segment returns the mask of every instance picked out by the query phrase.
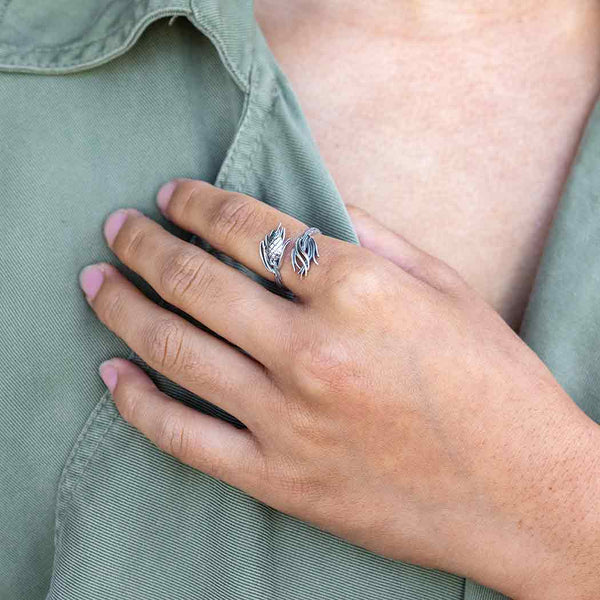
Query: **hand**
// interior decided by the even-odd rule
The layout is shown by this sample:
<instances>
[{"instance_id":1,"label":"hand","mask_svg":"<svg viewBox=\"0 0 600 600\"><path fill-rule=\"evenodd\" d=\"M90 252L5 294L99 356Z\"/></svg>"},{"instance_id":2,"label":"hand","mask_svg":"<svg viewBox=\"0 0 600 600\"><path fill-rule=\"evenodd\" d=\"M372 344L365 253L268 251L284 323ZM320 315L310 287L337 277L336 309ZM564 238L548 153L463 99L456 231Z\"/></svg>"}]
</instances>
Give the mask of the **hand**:
<instances>
[{"instance_id":1,"label":"hand","mask_svg":"<svg viewBox=\"0 0 600 600\"><path fill-rule=\"evenodd\" d=\"M286 257L281 268L282 283L295 294L294 302L279 296L197 247L169 234L154 221L131 209L114 212L104 225L107 242L121 261L144 278L161 296L224 338L220 340L149 300L115 268L104 263L85 268L80 284L97 316L157 371L237 417L247 428L240 429L184 405L161 393L143 371L127 360L115 358L102 365L101 373L122 416L162 449L186 463L247 492L262 502L382 555L467 576L516 598L597 598L599 589L599 428L573 402L534 353L450 266L423 252L357 210L351 211L364 247L315 233L320 259L301 280ZM290 237L302 233L308 226L248 196L224 191L202 182L182 179L160 189L158 200L166 217L257 273L272 278L259 260L259 241L281 221Z\"/></svg>"}]
</instances>

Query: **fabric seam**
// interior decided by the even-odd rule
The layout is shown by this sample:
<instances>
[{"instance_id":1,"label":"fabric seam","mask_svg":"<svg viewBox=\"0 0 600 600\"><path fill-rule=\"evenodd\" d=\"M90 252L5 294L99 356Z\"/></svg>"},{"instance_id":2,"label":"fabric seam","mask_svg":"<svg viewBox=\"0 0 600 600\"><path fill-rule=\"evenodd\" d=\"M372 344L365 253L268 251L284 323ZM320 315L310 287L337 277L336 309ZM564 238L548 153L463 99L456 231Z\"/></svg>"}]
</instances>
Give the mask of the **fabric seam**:
<instances>
[{"instance_id":1,"label":"fabric seam","mask_svg":"<svg viewBox=\"0 0 600 600\"><path fill-rule=\"evenodd\" d=\"M244 93L249 93L249 87L247 78L230 59L225 49L225 45L220 35L207 24L202 14L196 11L191 4L186 10L179 7L161 8L146 14L140 19L134 16L130 16L126 24L113 30L103 37L83 43L70 44L19 51L15 50L16 46L8 44L0 44L0 54L4 54L0 65L0 69L9 69L49 74L61 74L86 70L106 63L128 51L135 43L150 24L165 16L184 16L206 37L211 41L235 82ZM129 29L124 39L118 43L116 48L108 53L85 62L74 61L45 66L39 63L39 59L46 54L63 50L72 50L84 51L94 45L105 43L110 39L122 34ZM133 8L134 12L144 3L148 5L149 0L136 0ZM22 57L20 61L14 59L15 56ZM2 48L11 50L6 53Z\"/></svg>"},{"instance_id":2,"label":"fabric seam","mask_svg":"<svg viewBox=\"0 0 600 600\"><path fill-rule=\"evenodd\" d=\"M55 524L55 549L58 545L63 525L63 518L78 487L90 464L100 448L104 439L110 430L118 415L116 408L114 415L96 440L92 450L87 458L81 455L80 449L89 441L95 431L99 416L110 407L111 397L107 389L96 405L82 429L65 465L59 482L57 498ZM85 461L81 463L81 471L77 470L78 462L81 458ZM128 358L133 357L132 352Z\"/></svg>"},{"instance_id":3,"label":"fabric seam","mask_svg":"<svg viewBox=\"0 0 600 600\"><path fill-rule=\"evenodd\" d=\"M186 16L213 44L238 85L244 92L248 93L248 84L247 79L240 70L230 59L224 49L225 45L221 36L207 24L201 12L197 11L191 4L189 9L183 9L179 7L164 7L148 13L138 20L135 15L130 16L125 24L110 30L106 35L90 41L39 47L28 50L20 50L15 44L0 43L0 54L4 54L4 62L0 63L0 68L15 67L25 69L42 70L47 73L58 72L65 72L69 69L83 70L103 64L124 53L134 44L146 28L154 21L164 16ZM83 51L94 45L98 45L120 35L129 29L127 36L112 52L86 62L71 61L52 66L44 67L31 58L63 50L76 50ZM149 0L134 0L132 10L137 11L140 6L149 4ZM20 55L22 62L15 62L12 57ZM6 0L4 11L12 0ZM0 10L0 21L4 13Z\"/></svg>"},{"instance_id":4,"label":"fabric seam","mask_svg":"<svg viewBox=\"0 0 600 600\"><path fill-rule=\"evenodd\" d=\"M276 102L279 97L279 91L276 85L274 86L269 101L269 105L263 117L260 130L256 136L252 147L247 156L244 171L244 175L240 182L240 188L244 189L251 169L254 163L254 160L257 154L257 151L263 139L265 132L267 119L268 119L274 109Z\"/></svg>"},{"instance_id":5,"label":"fabric seam","mask_svg":"<svg viewBox=\"0 0 600 600\"><path fill-rule=\"evenodd\" d=\"M195 9L195 7L192 2L190 5L191 11L191 15L196 26L214 45L219 55L236 81L238 85L245 93L249 92L248 78L243 76L235 64L233 64L225 50L225 45L220 35L209 27L206 23L201 13ZM253 44L252 51L252 56L251 69L254 62L254 50L255 44Z\"/></svg>"},{"instance_id":6,"label":"fabric seam","mask_svg":"<svg viewBox=\"0 0 600 600\"><path fill-rule=\"evenodd\" d=\"M125 30L136 19L130 16L125 24L117 26L107 32L101 37L83 42L82 41L56 45L44 45L38 46L29 50L24 50L25 52L33 54L38 53L52 52L58 50L84 48L91 45L104 41L115 34ZM144 4L148 5L149 0L133 0L131 9L135 10L139 5ZM11 48L18 49L19 45L4 43L0 43L0 49L4 48L11 49ZM12 0L8 0L5 9L8 5ZM157 9L160 10L170 10L168 9Z\"/></svg>"},{"instance_id":7,"label":"fabric seam","mask_svg":"<svg viewBox=\"0 0 600 600\"><path fill-rule=\"evenodd\" d=\"M190 13L179 9L161 9L147 14L131 28L131 24L135 19L130 20L128 25L114 32L110 35L98 41L87 43L79 49L82 50L93 45L98 44L118 35L130 27L127 37L112 51L86 62L71 61L56 65L44 66L38 63L9 62L12 56L20 56L19 52L13 52L4 56L4 62L0 63L0 69L16 68L24 72L29 71L47 74L59 74L82 71L104 64L125 53L135 44L141 35L151 23L165 16L171 15L178 16L189 16ZM22 55L26 62L29 57L36 57L36 52L32 50Z\"/></svg>"}]
</instances>

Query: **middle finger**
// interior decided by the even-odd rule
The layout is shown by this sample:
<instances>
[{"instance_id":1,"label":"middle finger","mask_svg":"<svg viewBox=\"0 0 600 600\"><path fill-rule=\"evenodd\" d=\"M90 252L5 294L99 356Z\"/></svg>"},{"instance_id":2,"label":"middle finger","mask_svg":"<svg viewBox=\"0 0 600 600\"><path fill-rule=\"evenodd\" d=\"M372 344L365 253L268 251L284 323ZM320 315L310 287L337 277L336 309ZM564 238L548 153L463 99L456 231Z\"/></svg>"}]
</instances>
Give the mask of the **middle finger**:
<instances>
[{"instance_id":1,"label":"middle finger","mask_svg":"<svg viewBox=\"0 0 600 600\"><path fill-rule=\"evenodd\" d=\"M273 275L266 270L259 255L259 244L267 233L281 223L286 231L286 237L292 240L307 229L307 225L267 204L250 196L221 189L206 182L187 179L178 179L171 182L175 187L166 206L163 198L158 198L159 207L167 217L179 226L198 235L219 250L266 278L273 280ZM289 259L283 260L280 270L283 284L301 300L310 301L320 297L349 266L348 258L354 264L360 247L320 233L314 233L313 238L318 247L318 266L311 262L309 270L305 277L300 278L298 272L299 265L308 264L308 260L300 260L295 272Z\"/></svg>"},{"instance_id":2,"label":"middle finger","mask_svg":"<svg viewBox=\"0 0 600 600\"><path fill-rule=\"evenodd\" d=\"M138 211L126 209L114 212L106 221L104 231L108 244L121 261L145 279L164 300L182 310L218 334L244 350L267 367L271 366L281 353L281 348L289 331L295 307L293 303L270 292L236 269L224 263L195 245L186 242L168 232L161 226Z\"/></svg>"}]
</instances>

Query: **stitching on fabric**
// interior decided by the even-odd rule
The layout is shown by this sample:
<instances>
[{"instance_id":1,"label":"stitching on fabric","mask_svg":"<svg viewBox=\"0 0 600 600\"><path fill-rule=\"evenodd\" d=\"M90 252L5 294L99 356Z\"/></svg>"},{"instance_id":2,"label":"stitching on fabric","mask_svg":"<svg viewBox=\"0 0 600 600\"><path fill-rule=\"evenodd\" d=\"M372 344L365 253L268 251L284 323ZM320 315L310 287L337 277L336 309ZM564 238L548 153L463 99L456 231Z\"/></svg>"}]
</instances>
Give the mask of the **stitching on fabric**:
<instances>
[{"instance_id":1,"label":"stitching on fabric","mask_svg":"<svg viewBox=\"0 0 600 600\"><path fill-rule=\"evenodd\" d=\"M47 52L54 52L61 47L49 49L22 51L16 51L6 54L0 64L0 69L13 66L25 71L37 71L42 70L46 73L63 73L70 69L83 70L103 64L125 53L132 47L149 25L160 18L171 15L190 17L190 12L174 9L162 9L149 13L140 19L134 17L129 20L128 24L104 38L84 44L78 51L83 52L92 46L102 44L106 45L110 38L116 37L129 27L129 31L122 41L118 43L114 50L104 55L100 54L93 59L86 62L79 60L68 62L41 64L39 58ZM27 63L22 61L31 60L37 56L39 60ZM234 81L240 85L235 76Z\"/></svg>"},{"instance_id":2,"label":"stitching on fabric","mask_svg":"<svg viewBox=\"0 0 600 600\"><path fill-rule=\"evenodd\" d=\"M78 453L80 447L87 436L89 430L95 421L98 414L106 403L108 392L105 392L97 403L89 416L76 441L63 468L63 469L59 483L59 489L64 498L64 493L67 492L68 476L71 471L72 466Z\"/></svg>"},{"instance_id":3,"label":"stitching on fabric","mask_svg":"<svg viewBox=\"0 0 600 600\"><path fill-rule=\"evenodd\" d=\"M247 79L230 59L221 36L207 25L201 15L197 14L194 8L190 3L190 9L186 10L176 7L158 9L147 14L142 18L132 16L125 25L121 26L102 38L87 42L70 44L26 50L16 50L18 46L0 43L0 49L14 49L3 58L4 62L0 63L0 68L14 66L35 70L39 69L63 71L74 67L81 70L102 64L120 55L129 49L152 22L164 16L186 16L199 31L210 40L236 83L244 93L248 93L249 87ZM86 62L74 61L45 66L35 62L24 65L23 60L27 61L34 57L61 50L75 50L84 51L94 45L104 43L122 33L130 27L129 35L113 51ZM134 0L135 4L134 13L142 3L148 4L149 0ZM16 60L10 56L17 56ZM8 2L13 0L4 0Z\"/></svg>"},{"instance_id":4,"label":"stitching on fabric","mask_svg":"<svg viewBox=\"0 0 600 600\"><path fill-rule=\"evenodd\" d=\"M103 410L109 406L110 395L107 389L96 405L72 449L68 460L63 470L59 484L56 511L55 534L55 554L59 543L60 534L64 524L64 518L77 489L90 464L100 448L104 439L112 427L119 414L115 408L115 413L105 427L100 436L96 439L89 455L82 466L80 471L77 470L77 461L82 459L80 449L85 442L89 441L93 428L97 424L99 416Z\"/></svg>"},{"instance_id":5,"label":"stitching on fabric","mask_svg":"<svg viewBox=\"0 0 600 600\"><path fill-rule=\"evenodd\" d=\"M90 430L97 424L97 420L101 412L109 406L110 393L106 390L92 412L72 449L61 475L58 487L55 514L54 551L52 573L46 598L51 598L54 590L55 582L54 574L56 570L56 565L60 552L61 539L67 512L73 497L89 466L101 447L106 436L112 428L119 414L115 408L115 413L107 424L88 457L82 470L79 474L73 472L78 458L80 459L79 450L83 443L91 435ZM71 474L73 478L70 483L68 479ZM132 351L129 356L133 355Z\"/></svg>"},{"instance_id":6,"label":"stitching on fabric","mask_svg":"<svg viewBox=\"0 0 600 600\"><path fill-rule=\"evenodd\" d=\"M107 424L104 430L98 439L96 440L95 445L92 451L82 467L81 471L77 476L71 488L69 496L65 500L64 508L68 508L68 507L78 488L80 483L83 479L102 445L105 438L112 428L115 422L119 416L119 412L115 409L115 413Z\"/></svg>"},{"instance_id":7,"label":"stitching on fabric","mask_svg":"<svg viewBox=\"0 0 600 600\"><path fill-rule=\"evenodd\" d=\"M4 67L16 66L25 70L43 70L48 73L57 71L62 72L73 67L78 70L82 70L96 66L108 62L124 53L130 49L149 25L154 21L164 16L171 15L173 11L169 10L165 13L161 10L153 13L150 13L136 23L134 27L130 29L128 35L123 41L119 42L115 49L107 54L97 56L92 60L85 62L78 60L68 62L41 64L37 62L27 64L22 62L30 57L35 56L35 51L28 51L23 54L16 52L9 54L4 57L5 62L0 63L0 69ZM102 42L106 44L110 37L114 37L124 30L120 30L113 34L113 35L83 47L83 52L87 48L95 44ZM17 59L11 59L11 56L17 56ZM187 12L179 14L187 16ZM136 20L132 19L130 23Z\"/></svg>"},{"instance_id":8,"label":"stitching on fabric","mask_svg":"<svg viewBox=\"0 0 600 600\"><path fill-rule=\"evenodd\" d=\"M256 120L253 116L255 112L260 114L261 110L261 106L256 104L255 97L260 89L260 77L256 59L256 43L253 43L252 52L251 67L249 77L250 83L245 114L243 116L235 139L217 178L217 182L220 187L225 187L237 156L242 152L241 145L247 130ZM279 91L275 81L273 79L272 84L271 94L268 105L266 110L262 109L264 113L260 122L260 130L256 135L259 141L262 137L266 120L273 108L275 98ZM243 185L247 179L247 171L240 185L243 190ZM256 150L259 145L255 142L251 149ZM251 164L252 157L248 157L247 164Z\"/></svg>"},{"instance_id":9,"label":"stitching on fabric","mask_svg":"<svg viewBox=\"0 0 600 600\"><path fill-rule=\"evenodd\" d=\"M256 136L250 151L247 154L245 168L243 164L239 167L244 169L244 175L240 183L240 187L244 189L250 172L254 163L255 158L258 153L257 151L261 144L265 133L267 120L271 114L276 104L276 101L279 97L279 90L275 84L269 99L269 105L262 118L260 130Z\"/></svg>"},{"instance_id":10,"label":"stitching on fabric","mask_svg":"<svg viewBox=\"0 0 600 600\"><path fill-rule=\"evenodd\" d=\"M121 42L117 46L113 51L107 54L98 56L94 59L87 62L76 61L45 65L35 64L24 64L17 59L12 62L6 62L0 65L0 67L7 66L16 65L25 69L44 69L48 71L54 70L63 71L72 67L83 70L83 69L105 63L129 50L145 30L151 23L159 18L172 14L172 9L165 12L162 10L150 13L140 20L136 22L136 26L130 29L128 36ZM83 47L83 49L95 44L102 42L106 43L110 37L114 37L124 30L120 30L113 34L113 35ZM35 51L28 51L22 57L35 56ZM11 54L14 55L19 55L18 51ZM187 15L187 13L179 13L182 15ZM6 57L9 61L11 55Z\"/></svg>"},{"instance_id":11,"label":"stitching on fabric","mask_svg":"<svg viewBox=\"0 0 600 600\"><path fill-rule=\"evenodd\" d=\"M255 108L253 104L253 98L252 93L246 95L242 115L236 135L228 152L215 181L215 185L223 188L226 184L235 159L240 152L240 144L243 139L245 132L248 127L248 121Z\"/></svg>"},{"instance_id":12,"label":"stitching on fabric","mask_svg":"<svg viewBox=\"0 0 600 600\"><path fill-rule=\"evenodd\" d=\"M43 46L44 45L28 50L22 50L22 52L30 53L34 54L38 52L42 53L68 49L84 48L99 42L103 41L127 28L135 18L130 16L125 25L121 24L110 30L102 37L92 40L88 40L84 42L80 41L61 45ZM131 10L135 11L140 5L144 4L148 5L149 0L133 0ZM20 48L18 45L5 43L0 43L0 48ZM13 0L7 0L7 6L11 1Z\"/></svg>"},{"instance_id":13,"label":"stitching on fabric","mask_svg":"<svg viewBox=\"0 0 600 600\"><path fill-rule=\"evenodd\" d=\"M205 22L202 15L195 10L192 0L190 0L191 13L196 26L214 45L219 55L230 71L236 82L246 94L249 90L249 86L247 80L239 70L236 65L232 63L227 52L225 50L225 45L221 37L217 32L212 30ZM253 40L252 52L254 57L254 50L255 44ZM254 58L251 63L254 64Z\"/></svg>"},{"instance_id":14,"label":"stitching on fabric","mask_svg":"<svg viewBox=\"0 0 600 600\"><path fill-rule=\"evenodd\" d=\"M97 414L106 402L109 393L105 391L100 400L95 406L88 418L78 437L78 438L71 451L68 459L64 466L64 470L65 472L69 470L79 447L86 436ZM65 478L64 472L61 481Z\"/></svg>"}]
</instances>

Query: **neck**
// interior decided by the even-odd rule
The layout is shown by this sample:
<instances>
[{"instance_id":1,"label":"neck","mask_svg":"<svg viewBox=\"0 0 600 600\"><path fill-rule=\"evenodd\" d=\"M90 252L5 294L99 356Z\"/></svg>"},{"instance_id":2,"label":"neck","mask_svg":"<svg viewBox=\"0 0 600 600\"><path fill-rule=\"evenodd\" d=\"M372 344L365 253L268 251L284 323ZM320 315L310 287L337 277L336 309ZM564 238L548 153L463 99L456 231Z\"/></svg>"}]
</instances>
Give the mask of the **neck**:
<instances>
[{"instance_id":1,"label":"neck","mask_svg":"<svg viewBox=\"0 0 600 600\"><path fill-rule=\"evenodd\" d=\"M362 0L255 0L260 11L277 12L286 19L326 23L330 25L354 27L411 38L436 38L487 29L491 26L524 23L541 18L568 28L581 12L582 8L593 7L597 0L370 0L366 2Z\"/></svg>"}]
</instances>

